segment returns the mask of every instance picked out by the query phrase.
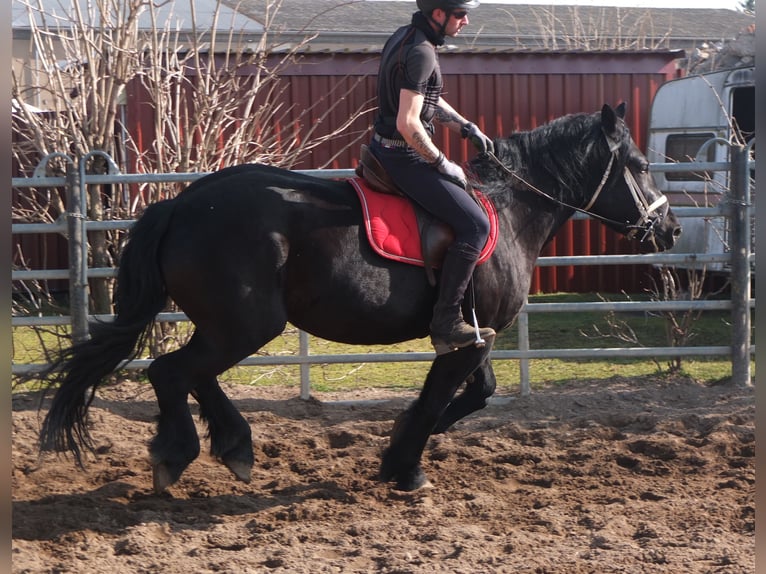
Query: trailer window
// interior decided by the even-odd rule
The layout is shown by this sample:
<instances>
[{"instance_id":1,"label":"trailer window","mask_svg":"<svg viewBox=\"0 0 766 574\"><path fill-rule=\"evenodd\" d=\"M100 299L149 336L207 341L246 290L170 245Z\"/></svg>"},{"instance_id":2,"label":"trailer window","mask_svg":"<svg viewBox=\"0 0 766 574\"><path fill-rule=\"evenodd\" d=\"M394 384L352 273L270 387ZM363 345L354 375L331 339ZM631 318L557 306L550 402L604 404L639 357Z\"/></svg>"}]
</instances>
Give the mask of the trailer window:
<instances>
[{"instance_id":1,"label":"trailer window","mask_svg":"<svg viewBox=\"0 0 766 574\"><path fill-rule=\"evenodd\" d=\"M732 96L732 113L736 127L744 142L748 142L755 136L755 91L754 87L744 87L735 89Z\"/></svg>"},{"instance_id":2,"label":"trailer window","mask_svg":"<svg viewBox=\"0 0 766 574\"><path fill-rule=\"evenodd\" d=\"M666 142L666 162L693 162L701 146L707 141L715 137L715 133L698 133L694 134L678 134L668 135ZM704 171L685 171L681 172L668 172L664 175L668 181L691 181L704 180L712 178L712 173ZM715 153L715 146L712 145L708 147L704 156L699 159L702 161L714 161Z\"/></svg>"}]
</instances>

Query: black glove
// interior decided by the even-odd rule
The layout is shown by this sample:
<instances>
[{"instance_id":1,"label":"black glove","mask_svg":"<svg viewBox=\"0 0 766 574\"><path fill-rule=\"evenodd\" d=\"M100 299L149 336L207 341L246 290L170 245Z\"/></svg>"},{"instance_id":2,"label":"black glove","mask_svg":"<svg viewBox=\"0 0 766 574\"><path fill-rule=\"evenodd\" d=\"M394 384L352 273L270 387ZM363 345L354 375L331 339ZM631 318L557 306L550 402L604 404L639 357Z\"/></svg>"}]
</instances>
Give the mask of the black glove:
<instances>
[{"instance_id":1,"label":"black glove","mask_svg":"<svg viewBox=\"0 0 766 574\"><path fill-rule=\"evenodd\" d=\"M463 125L461 129L461 136L464 138L469 138L480 154L481 153L494 153L494 145L492 140L487 136L473 123L470 122Z\"/></svg>"},{"instance_id":2,"label":"black glove","mask_svg":"<svg viewBox=\"0 0 766 574\"><path fill-rule=\"evenodd\" d=\"M439 158L434 163L430 164L437 169L437 171L444 175L451 180L462 187L467 188L467 178L462 168L457 164L449 160L447 160L443 153L440 153Z\"/></svg>"}]
</instances>

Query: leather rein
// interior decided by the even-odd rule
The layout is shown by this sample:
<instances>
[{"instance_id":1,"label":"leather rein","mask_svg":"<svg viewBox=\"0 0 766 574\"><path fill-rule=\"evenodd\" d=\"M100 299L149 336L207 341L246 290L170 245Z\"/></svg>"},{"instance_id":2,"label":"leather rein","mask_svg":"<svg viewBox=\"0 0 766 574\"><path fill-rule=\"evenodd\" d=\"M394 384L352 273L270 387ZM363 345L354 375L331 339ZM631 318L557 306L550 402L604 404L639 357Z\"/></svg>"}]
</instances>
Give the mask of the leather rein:
<instances>
[{"instance_id":1,"label":"leather rein","mask_svg":"<svg viewBox=\"0 0 766 574\"><path fill-rule=\"evenodd\" d=\"M604 222L629 229L628 236L633 237L642 229L644 234L640 241L645 241L654 231L654 226L663 218L650 216L668 201L666 196L662 194L659 198L650 204L647 200L630 170L625 165L623 176L639 213L639 217L635 224L628 224L605 217L590 211L605 187L611 173L615 158L618 157L621 144L617 142L612 143L607 139L611 156L597 189L584 207L573 206L548 194L525 180L515 172L506 167L493 152L486 153L503 171L524 185L536 194L564 207L580 212Z\"/></svg>"}]
</instances>

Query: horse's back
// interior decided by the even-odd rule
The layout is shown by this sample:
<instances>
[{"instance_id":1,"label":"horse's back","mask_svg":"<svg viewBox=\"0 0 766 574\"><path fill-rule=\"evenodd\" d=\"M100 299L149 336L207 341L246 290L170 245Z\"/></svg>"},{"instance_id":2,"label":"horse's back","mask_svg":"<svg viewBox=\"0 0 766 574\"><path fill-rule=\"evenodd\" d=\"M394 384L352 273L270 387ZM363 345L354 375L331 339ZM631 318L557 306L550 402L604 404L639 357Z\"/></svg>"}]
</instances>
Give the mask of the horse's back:
<instances>
[{"instance_id":1,"label":"horse's back","mask_svg":"<svg viewBox=\"0 0 766 574\"><path fill-rule=\"evenodd\" d=\"M210 265L216 265L219 258L243 256L277 237L282 237L290 241L320 225L352 226L359 221L360 208L351 188L346 182L326 180L260 164L244 164L226 168L196 180L175 198L173 219L163 243L167 261L177 257L201 259L207 258Z\"/></svg>"},{"instance_id":2,"label":"horse's back","mask_svg":"<svg viewBox=\"0 0 766 574\"><path fill-rule=\"evenodd\" d=\"M206 175L192 183L177 196L178 202L197 201L199 196L225 193L230 198L238 201L240 194L242 202L248 199L262 200L262 198L252 194L268 191L278 191L324 197L328 200L349 204L353 198L352 190L348 184L342 181L318 177L299 173L282 168L258 163L251 163L230 166Z\"/></svg>"},{"instance_id":3,"label":"horse's back","mask_svg":"<svg viewBox=\"0 0 766 574\"><path fill-rule=\"evenodd\" d=\"M162 242L160 264L170 297L190 316L207 315L214 306L212 300L220 301L220 308L244 306L257 292L262 299L257 303L266 306L282 306L285 301L275 295L286 291L297 268L328 269L333 259L349 259L345 254L359 252L359 227L362 210L351 186L347 182L327 180L259 164L247 164L226 168L196 180L173 200L173 215Z\"/></svg>"}]
</instances>

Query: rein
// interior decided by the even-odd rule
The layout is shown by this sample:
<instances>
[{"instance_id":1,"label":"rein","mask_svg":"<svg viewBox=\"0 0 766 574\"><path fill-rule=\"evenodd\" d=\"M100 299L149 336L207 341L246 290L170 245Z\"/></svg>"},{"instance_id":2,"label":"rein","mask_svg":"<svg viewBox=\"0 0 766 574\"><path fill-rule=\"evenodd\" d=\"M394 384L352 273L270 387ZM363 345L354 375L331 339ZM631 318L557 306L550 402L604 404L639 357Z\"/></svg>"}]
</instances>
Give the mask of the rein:
<instances>
[{"instance_id":1,"label":"rein","mask_svg":"<svg viewBox=\"0 0 766 574\"><path fill-rule=\"evenodd\" d=\"M651 214L667 202L667 197L663 195L652 203L648 203L635 178L626 165L624 169L624 178L640 216L636 223L628 224L605 217L591 211L590 210L602 192L611 173L613 164L620 147L620 143L610 143L609 148L611 156L601 180L593 195L584 207L573 206L541 190L527 181L503 164L492 151L486 154L506 173L514 178L536 194L562 206L595 218L603 222L619 226L624 226L631 230L628 235L635 235L640 229L645 231L642 242L653 232L653 228L660 218L651 219Z\"/></svg>"}]
</instances>

